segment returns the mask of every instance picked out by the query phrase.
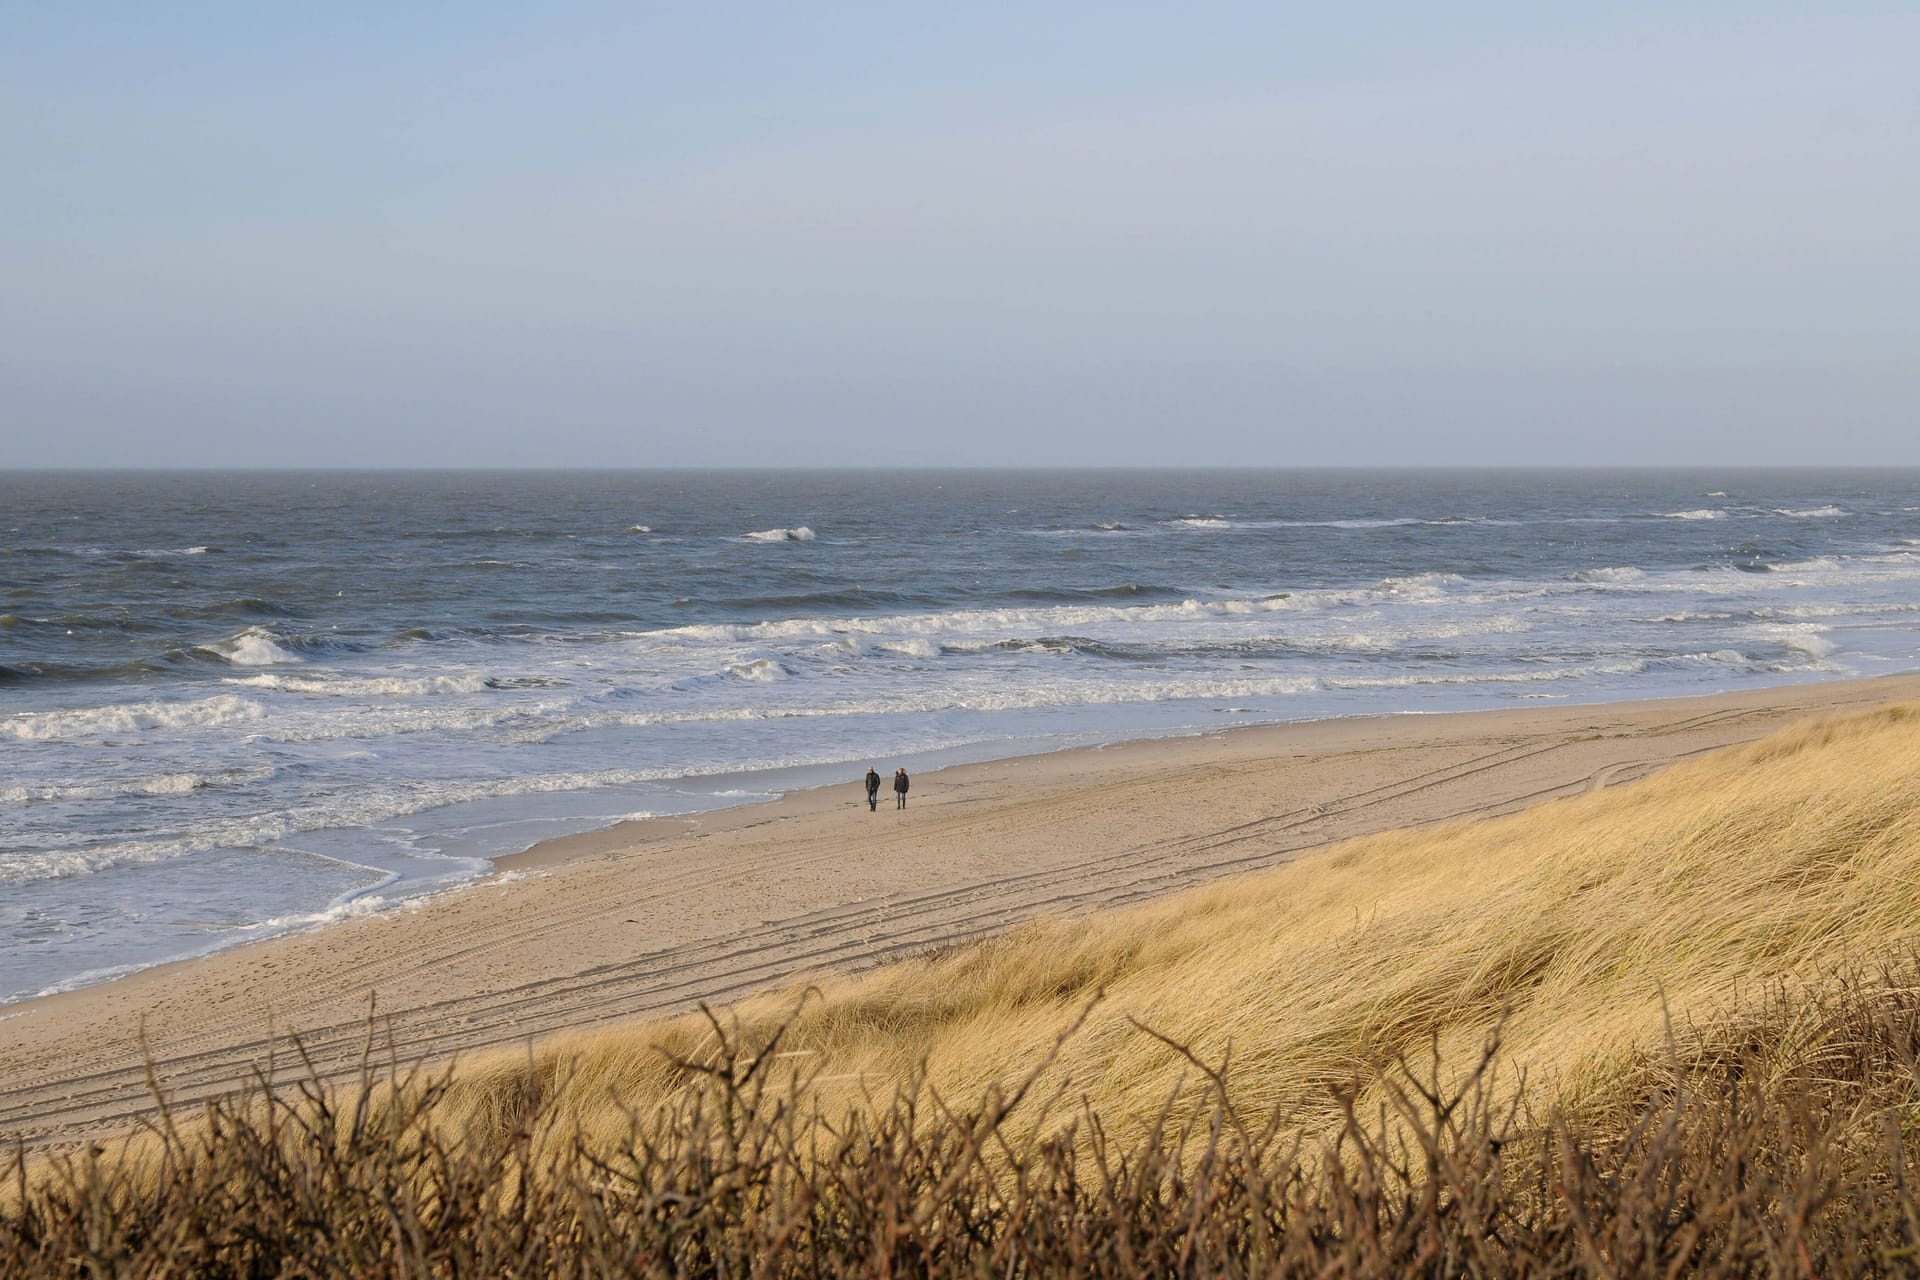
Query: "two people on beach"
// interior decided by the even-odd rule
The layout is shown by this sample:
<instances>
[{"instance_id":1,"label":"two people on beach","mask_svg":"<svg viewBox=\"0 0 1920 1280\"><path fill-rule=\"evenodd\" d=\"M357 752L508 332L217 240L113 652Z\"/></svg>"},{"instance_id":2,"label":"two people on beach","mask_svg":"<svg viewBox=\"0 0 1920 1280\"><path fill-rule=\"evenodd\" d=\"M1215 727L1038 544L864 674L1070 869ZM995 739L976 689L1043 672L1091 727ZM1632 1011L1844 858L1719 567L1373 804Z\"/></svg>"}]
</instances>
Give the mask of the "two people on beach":
<instances>
[{"instance_id":1,"label":"two people on beach","mask_svg":"<svg viewBox=\"0 0 1920 1280\"><path fill-rule=\"evenodd\" d=\"M897 768L893 780L893 789L896 796L896 809L905 809L910 782L907 772L904 768ZM881 784L881 777L871 765L865 776L865 785L870 811L877 811L878 800Z\"/></svg>"}]
</instances>

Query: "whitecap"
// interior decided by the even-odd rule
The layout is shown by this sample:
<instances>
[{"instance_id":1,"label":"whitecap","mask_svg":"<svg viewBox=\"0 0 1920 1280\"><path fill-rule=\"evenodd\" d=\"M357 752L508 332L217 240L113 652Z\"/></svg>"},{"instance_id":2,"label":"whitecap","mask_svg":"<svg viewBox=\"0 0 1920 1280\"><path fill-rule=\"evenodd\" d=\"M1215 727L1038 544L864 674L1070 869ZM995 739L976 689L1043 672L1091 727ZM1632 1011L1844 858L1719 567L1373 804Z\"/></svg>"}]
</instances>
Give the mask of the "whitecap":
<instances>
[{"instance_id":1,"label":"whitecap","mask_svg":"<svg viewBox=\"0 0 1920 1280\"><path fill-rule=\"evenodd\" d=\"M766 683L778 681L787 677L790 673L784 666L774 659L763 657L728 665L727 671L738 678Z\"/></svg>"},{"instance_id":2,"label":"whitecap","mask_svg":"<svg viewBox=\"0 0 1920 1280\"><path fill-rule=\"evenodd\" d=\"M1798 624L1784 624L1755 628L1756 633L1786 648L1796 650L1816 659L1825 659L1835 652L1837 645L1824 634L1828 628L1816 624L1802 623Z\"/></svg>"},{"instance_id":3,"label":"whitecap","mask_svg":"<svg viewBox=\"0 0 1920 1280\"><path fill-rule=\"evenodd\" d=\"M157 797L189 794L204 788L252 783L272 779L276 769L267 768L237 769L207 773L183 772L154 775L89 784L62 783L58 784L13 786L0 789L0 802L12 804L111 799L121 797Z\"/></svg>"},{"instance_id":4,"label":"whitecap","mask_svg":"<svg viewBox=\"0 0 1920 1280\"><path fill-rule=\"evenodd\" d=\"M189 702L150 702L112 705L80 709L19 714L0 721L0 731L23 741L49 741L98 738L146 731L229 726L264 719L267 710L260 703L237 695L230 694Z\"/></svg>"},{"instance_id":5,"label":"whitecap","mask_svg":"<svg viewBox=\"0 0 1920 1280\"><path fill-rule=\"evenodd\" d=\"M751 542L764 543L791 542L810 542L816 539L815 531L806 525L790 528L777 528L746 533L742 535L742 540Z\"/></svg>"},{"instance_id":6,"label":"whitecap","mask_svg":"<svg viewBox=\"0 0 1920 1280\"><path fill-rule=\"evenodd\" d=\"M1704 520L1715 520L1723 518L1726 513L1717 509L1693 509L1689 510L1664 513L1664 518L1693 521Z\"/></svg>"},{"instance_id":7,"label":"whitecap","mask_svg":"<svg viewBox=\"0 0 1920 1280\"><path fill-rule=\"evenodd\" d=\"M496 682L480 674L453 676L352 678L348 677L267 674L245 677L228 677L225 683L252 688L324 696L349 697L392 696L396 697L477 693L499 687Z\"/></svg>"},{"instance_id":8,"label":"whitecap","mask_svg":"<svg viewBox=\"0 0 1920 1280\"><path fill-rule=\"evenodd\" d=\"M280 641L284 638L263 627L250 627L225 640L201 647L201 651L213 655L234 666L260 666L297 664L303 661L300 655L283 646Z\"/></svg>"}]
</instances>

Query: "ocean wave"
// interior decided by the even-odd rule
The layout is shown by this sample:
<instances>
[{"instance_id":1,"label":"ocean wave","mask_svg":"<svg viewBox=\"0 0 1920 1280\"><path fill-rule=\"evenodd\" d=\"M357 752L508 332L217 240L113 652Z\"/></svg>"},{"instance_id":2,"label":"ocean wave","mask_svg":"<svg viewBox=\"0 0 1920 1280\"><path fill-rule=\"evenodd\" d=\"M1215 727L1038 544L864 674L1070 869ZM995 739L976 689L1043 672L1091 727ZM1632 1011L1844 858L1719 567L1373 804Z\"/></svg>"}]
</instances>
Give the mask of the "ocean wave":
<instances>
[{"instance_id":1,"label":"ocean wave","mask_svg":"<svg viewBox=\"0 0 1920 1280\"><path fill-rule=\"evenodd\" d=\"M645 534L650 534L654 531L651 526L644 524L633 524L628 527L626 532L630 533Z\"/></svg>"},{"instance_id":2,"label":"ocean wave","mask_svg":"<svg viewBox=\"0 0 1920 1280\"><path fill-rule=\"evenodd\" d=\"M1159 535L1164 532L1164 528L1151 528L1104 521L1087 526L1045 527L1023 530L1026 536L1048 539L1096 541Z\"/></svg>"},{"instance_id":3,"label":"ocean wave","mask_svg":"<svg viewBox=\"0 0 1920 1280\"><path fill-rule=\"evenodd\" d=\"M259 666L300 663L305 659L282 644L281 638L263 628L251 628L226 640L200 647L201 651L211 654L235 666Z\"/></svg>"},{"instance_id":4,"label":"ocean wave","mask_svg":"<svg viewBox=\"0 0 1920 1280\"><path fill-rule=\"evenodd\" d=\"M248 785L271 780L277 772L271 767L172 773L89 784L53 784L0 787L0 802L15 804L104 800L126 797L160 797L186 795L205 789Z\"/></svg>"},{"instance_id":5,"label":"ocean wave","mask_svg":"<svg viewBox=\"0 0 1920 1280\"><path fill-rule=\"evenodd\" d=\"M105 604L100 612L65 612L46 615L25 615L11 612L0 615L0 629L34 631L56 634L93 631L126 633L150 630L156 625L151 619L132 615L125 608Z\"/></svg>"},{"instance_id":6,"label":"ocean wave","mask_svg":"<svg viewBox=\"0 0 1920 1280\"><path fill-rule=\"evenodd\" d=\"M776 528L746 533L740 536L743 541L759 543L797 542L811 542L816 540L816 532L806 525L790 528Z\"/></svg>"},{"instance_id":7,"label":"ocean wave","mask_svg":"<svg viewBox=\"0 0 1920 1280\"><path fill-rule=\"evenodd\" d=\"M251 626L224 640L195 647L191 652L209 657L231 666L248 667L301 664L314 656L358 653L364 651L364 646L339 639L288 634L265 626Z\"/></svg>"},{"instance_id":8,"label":"ocean wave","mask_svg":"<svg viewBox=\"0 0 1920 1280\"><path fill-rule=\"evenodd\" d=\"M1691 521L1716 520L1724 518L1726 513L1721 509L1695 509L1663 513L1663 518Z\"/></svg>"},{"instance_id":9,"label":"ocean wave","mask_svg":"<svg viewBox=\"0 0 1920 1280\"><path fill-rule=\"evenodd\" d=\"M42 681L52 684L72 683L76 684L118 682L144 679L171 670L177 662L192 660L192 655L186 651L170 651L160 659L138 659L133 661L100 666L63 664L34 661L23 662L15 666L0 666L0 683L26 683L30 681Z\"/></svg>"},{"instance_id":10,"label":"ocean wave","mask_svg":"<svg viewBox=\"0 0 1920 1280\"><path fill-rule=\"evenodd\" d=\"M175 605L166 607L163 611L170 618L186 620L205 620L236 616L256 616L286 617L294 611L288 607L260 596L242 595L198 605Z\"/></svg>"},{"instance_id":11,"label":"ocean wave","mask_svg":"<svg viewBox=\"0 0 1920 1280\"><path fill-rule=\"evenodd\" d=\"M363 677L262 674L248 677L228 677L224 683L258 689L333 697L407 697L452 694L472 694L502 687L502 682L482 675L406 677Z\"/></svg>"},{"instance_id":12,"label":"ocean wave","mask_svg":"<svg viewBox=\"0 0 1920 1280\"><path fill-rule=\"evenodd\" d=\"M1184 592L1172 587L1129 582L1108 586L1079 588L1067 587L1023 588L1005 592L1005 598L1009 600L1067 604L1079 601L1111 599L1175 599L1184 597Z\"/></svg>"},{"instance_id":13,"label":"ocean wave","mask_svg":"<svg viewBox=\"0 0 1920 1280\"><path fill-rule=\"evenodd\" d=\"M1381 578L1374 586L1375 591L1396 599L1436 600L1445 597L1451 588L1463 585L1466 580L1461 574L1430 572L1399 577Z\"/></svg>"},{"instance_id":14,"label":"ocean wave","mask_svg":"<svg viewBox=\"0 0 1920 1280\"><path fill-rule=\"evenodd\" d=\"M679 650L693 645L734 644L763 648L799 641L837 642L848 637L895 643L917 636L947 642L990 644L1009 639L1032 640L1051 635L1098 635L1113 629L1137 633L1140 628L1187 628L1203 622L1242 622L1272 615L1320 614L1416 604L1448 603L1464 609L1536 598L1549 593L1546 584L1523 584L1480 592L1462 590L1468 579L1449 572L1383 578L1367 587L1279 592L1257 597L1196 598L1140 604L1063 604L1051 606L961 609L923 613L788 618L749 623L704 623L625 634L625 640L638 648Z\"/></svg>"},{"instance_id":15,"label":"ocean wave","mask_svg":"<svg viewBox=\"0 0 1920 1280\"><path fill-rule=\"evenodd\" d=\"M917 603L922 601L901 592L886 589L872 590L855 585L827 590L792 592L762 595L729 596L695 602L692 598L682 598L674 602L675 607L686 608L697 604L726 610L752 614L774 611L805 610L827 607L852 608L873 607Z\"/></svg>"},{"instance_id":16,"label":"ocean wave","mask_svg":"<svg viewBox=\"0 0 1920 1280\"><path fill-rule=\"evenodd\" d=\"M1014 638L942 645L940 651L944 653L966 655L994 652L1027 652L1082 656L1108 660L1143 661L1158 661L1164 656L1148 649L1107 642L1084 636L1063 635L1028 638Z\"/></svg>"},{"instance_id":17,"label":"ocean wave","mask_svg":"<svg viewBox=\"0 0 1920 1280\"><path fill-rule=\"evenodd\" d=\"M294 744L345 741L377 742L383 739L419 735L480 735L495 741L538 741L547 726L564 720L574 705L571 700L555 699L540 703L521 704L512 702L384 698L377 701L329 700L310 709L279 708L258 733L276 743Z\"/></svg>"},{"instance_id":18,"label":"ocean wave","mask_svg":"<svg viewBox=\"0 0 1920 1280\"><path fill-rule=\"evenodd\" d=\"M1643 581L1647 576L1644 570L1626 565L1625 567L1601 567L1578 571L1570 575L1570 580L1585 583L1614 583Z\"/></svg>"},{"instance_id":19,"label":"ocean wave","mask_svg":"<svg viewBox=\"0 0 1920 1280\"><path fill-rule=\"evenodd\" d=\"M551 727L554 735L616 727L648 728L682 723L732 721L832 720L887 715L914 715L959 712L995 713L1174 702L1283 698L1335 690L1380 690L1421 686L1459 686L1529 684L1570 681L1639 672L1658 662L1747 667L1750 661L1738 651L1726 650L1609 661L1479 670L1431 670L1379 675L1337 673L1252 675L1232 674L1167 675L1159 678L1116 681L1094 672L1045 684L1016 684L991 676L881 699L860 699L832 705L784 706L760 703L701 711L644 711L594 714Z\"/></svg>"},{"instance_id":20,"label":"ocean wave","mask_svg":"<svg viewBox=\"0 0 1920 1280\"><path fill-rule=\"evenodd\" d=\"M941 648L930 641L922 638L912 638L901 640L877 642L873 647L876 652L925 659L935 658L940 654Z\"/></svg>"},{"instance_id":21,"label":"ocean wave","mask_svg":"<svg viewBox=\"0 0 1920 1280\"><path fill-rule=\"evenodd\" d=\"M268 712L262 704L238 695L228 694L191 701L131 703L80 709L19 714L0 719L0 732L24 741L86 740L156 730L183 730L234 726L264 720Z\"/></svg>"},{"instance_id":22,"label":"ocean wave","mask_svg":"<svg viewBox=\"0 0 1920 1280\"><path fill-rule=\"evenodd\" d=\"M1849 513L1832 504L1819 507L1804 509L1777 508L1772 510L1774 514L1792 518L1828 518L1844 516Z\"/></svg>"},{"instance_id":23,"label":"ocean wave","mask_svg":"<svg viewBox=\"0 0 1920 1280\"><path fill-rule=\"evenodd\" d=\"M1162 523L1178 527L1197 529L1224 529L1232 527L1232 522L1225 518L1214 516L1188 516L1168 520Z\"/></svg>"},{"instance_id":24,"label":"ocean wave","mask_svg":"<svg viewBox=\"0 0 1920 1280\"><path fill-rule=\"evenodd\" d=\"M1830 556L1816 556L1798 560L1786 560L1770 563L1766 566L1771 572L1804 574L1829 572L1843 567L1841 558ZM1861 558L1854 558L1854 563L1861 563Z\"/></svg>"},{"instance_id":25,"label":"ocean wave","mask_svg":"<svg viewBox=\"0 0 1920 1280\"><path fill-rule=\"evenodd\" d=\"M1825 634L1828 628L1816 624L1804 623L1800 624L1784 624L1755 628L1754 633L1783 647L1805 653L1817 659L1829 658L1839 647Z\"/></svg>"},{"instance_id":26,"label":"ocean wave","mask_svg":"<svg viewBox=\"0 0 1920 1280\"><path fill-rule=\"evenodd\" d=\"M1273 612L1295 607L1295 596L1284 593L1255 599L1185 600L1173 603L1130 606L1070 605L1037 608L965 609L926 613L824 618L792 618L740 624L710 623L631 633L631 641L644 644L671 644L724 642L762 644L776 640L813 637L830 639L845 635L895 637L991 634L1000 637L1016 632L1064 632L1099 624L1132 625Z\"/></svg>"},{"instance_id":27,"label":"ocean wave","mask_svg":"<svg viewBox=\"0 0 1920 1280\"><path fill-rule=\"evenodd\" d=\"M1678 610L1654 616L1649 621L1667 624L1680 624L1702 622L1711 622L1715 623L1731 621L1741 617L1750 617L1754 615L1724 611L1716 611Z\"/></svg>"}]
</instances>

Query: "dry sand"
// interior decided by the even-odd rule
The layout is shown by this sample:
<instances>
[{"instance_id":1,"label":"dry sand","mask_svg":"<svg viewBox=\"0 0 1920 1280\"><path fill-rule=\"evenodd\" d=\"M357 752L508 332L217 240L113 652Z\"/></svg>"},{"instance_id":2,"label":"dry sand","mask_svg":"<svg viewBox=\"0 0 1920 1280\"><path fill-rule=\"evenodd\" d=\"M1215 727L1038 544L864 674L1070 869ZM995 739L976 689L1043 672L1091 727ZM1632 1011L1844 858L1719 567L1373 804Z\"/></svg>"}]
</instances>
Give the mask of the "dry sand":
<instances>
[{"instance_id":1,"label":"dry sand","mask_svg":"<svg viewBox=\"0 0 1920 1280\"><path fill-rule=\"evenodd\" d=\"M399 910L140 973L108 984L0 1009L0 1136L61 1140L112 1127L151 1109L141 1042L167 1095L189 1101L246 1080L271 1038L297 1031L320 1070L340 1070L358 1061L372 1008L380 1019L380 1052L406 1060L522 1043L551 1032L731 999L817 969L845 971L994 932L1036 915L1092 910L1145 899L1276 862L1350 835L1518 809L1541 800L1634 779L1679 758L1758 737L1798 718L1920 698L1920 675L1671 700L1267 726L953 768L916 777L909 809L867 812L857 764L843 786L693 818L639 822L548 843L501 864L509 874Z\"/></svg>"}]
</instances>

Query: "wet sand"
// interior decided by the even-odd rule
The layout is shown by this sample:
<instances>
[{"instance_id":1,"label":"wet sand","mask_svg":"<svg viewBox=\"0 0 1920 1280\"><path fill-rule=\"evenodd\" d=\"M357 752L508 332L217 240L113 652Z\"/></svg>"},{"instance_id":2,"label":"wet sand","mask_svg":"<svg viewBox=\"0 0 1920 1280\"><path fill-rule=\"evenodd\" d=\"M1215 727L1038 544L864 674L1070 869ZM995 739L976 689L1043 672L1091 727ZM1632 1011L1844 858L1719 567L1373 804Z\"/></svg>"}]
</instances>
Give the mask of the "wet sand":
<instances>
[{"instance_id":1,"label":"wet sand","mask_svg":"<svg viewBox=\"0 0 1920 1280\"><path fill-rule=\"evenodd\" d=\"M97 987L0 1008L0 1136L60 1142L111 1129L152 1110L143 1057L168 1096L187 1102L244 1082L274 1038L297 1032L319 1070L347 1070L358 1061L373 1012L379 1023L379 1055L409 1060L519 1044L549 1033L725 1001L813 970L855 971L913 951L979 938L1041 914L1098 911L1280 862L1349 835L1512 811L1543 800L1633 780L1677 759L1755 738L1801 718L1920 698L1920 674L1640 703L1542 706L1477 713L1347 719L1230 730L1200 737L1139 742L915 774L909 809L867 811L858 762L842 786L694 817L649 820L549 842L502 862L495 878L397 910L132 975Z\"/></svg>"}]
</instances>

